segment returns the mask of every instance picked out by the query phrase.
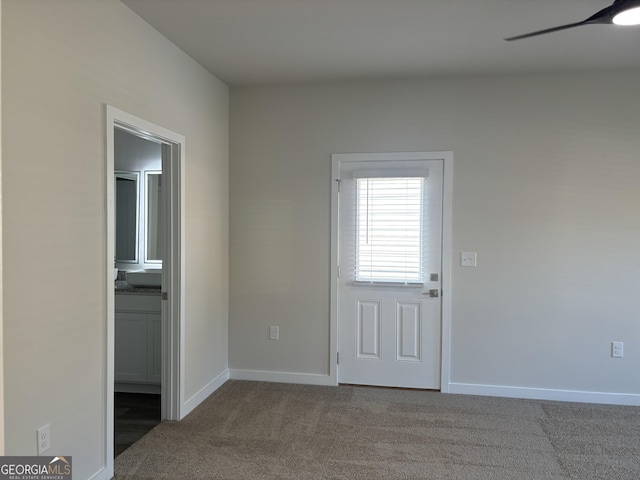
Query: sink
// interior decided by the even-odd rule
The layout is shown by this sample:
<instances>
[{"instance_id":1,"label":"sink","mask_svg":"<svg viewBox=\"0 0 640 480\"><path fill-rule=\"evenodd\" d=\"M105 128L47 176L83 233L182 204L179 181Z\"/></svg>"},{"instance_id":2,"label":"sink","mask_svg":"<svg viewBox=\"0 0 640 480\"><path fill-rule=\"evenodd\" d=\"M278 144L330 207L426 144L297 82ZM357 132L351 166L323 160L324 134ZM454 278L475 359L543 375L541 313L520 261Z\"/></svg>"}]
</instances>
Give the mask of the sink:
<instances>
[{"instance_id":1,"label":"sink","mask_svg":"<svg viewBox=\"0 0 640 480\"><path fill-rule=\"evenodd\" d=\"M138 287L160 287L162 280L162 269L146 269L142 270L126 272L126 280L130 285Z\"/></svg>"}]
</instances>

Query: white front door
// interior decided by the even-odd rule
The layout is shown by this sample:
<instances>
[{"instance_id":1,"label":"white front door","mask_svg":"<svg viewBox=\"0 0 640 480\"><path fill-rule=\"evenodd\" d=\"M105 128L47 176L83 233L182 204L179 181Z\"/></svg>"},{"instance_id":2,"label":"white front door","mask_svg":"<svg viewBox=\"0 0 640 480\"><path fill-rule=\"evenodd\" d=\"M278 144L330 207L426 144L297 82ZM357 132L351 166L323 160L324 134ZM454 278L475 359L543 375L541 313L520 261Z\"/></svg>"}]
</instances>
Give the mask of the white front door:
<instances>
[{"instance_id":1,"label":"white front door","mask_svg":"<svg viewBox=\"0 0 640 480\"><path fill-rule=\"evenodd\" d=\"M390 154L389 158L375 154L369 162L366 155L356 155L352 162L349 155L342 155L339 163L340 187L339 191L338 288L339 357L338 378L341 383L432 389L440 389L441 330L442 228L443 160L403 159Z\"/></svg>"}]
</instances>

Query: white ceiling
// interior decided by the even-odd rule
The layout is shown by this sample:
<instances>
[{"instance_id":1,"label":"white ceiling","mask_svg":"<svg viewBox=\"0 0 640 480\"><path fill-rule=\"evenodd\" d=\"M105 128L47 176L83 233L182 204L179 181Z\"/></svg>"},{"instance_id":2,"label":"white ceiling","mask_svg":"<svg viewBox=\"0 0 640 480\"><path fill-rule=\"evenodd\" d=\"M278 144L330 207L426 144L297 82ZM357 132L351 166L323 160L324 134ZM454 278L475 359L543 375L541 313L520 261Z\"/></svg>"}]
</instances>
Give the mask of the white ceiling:
<instances>
[{"instance_id":1,"label":"white ceiling","mask_svg":"<svg viewBox=\"0 0 640 480\"><path fill-rule=\"evenodd\" d=\"M585 19L610 4L612 0L485 0L121 0L128 6L217 77L232 86L252 84L281 83L357 79L377 79L482 75L640 67L640 27L619 27L611 25L591 25L507 43L503 38Z\"/></svg>"}]
</instances>

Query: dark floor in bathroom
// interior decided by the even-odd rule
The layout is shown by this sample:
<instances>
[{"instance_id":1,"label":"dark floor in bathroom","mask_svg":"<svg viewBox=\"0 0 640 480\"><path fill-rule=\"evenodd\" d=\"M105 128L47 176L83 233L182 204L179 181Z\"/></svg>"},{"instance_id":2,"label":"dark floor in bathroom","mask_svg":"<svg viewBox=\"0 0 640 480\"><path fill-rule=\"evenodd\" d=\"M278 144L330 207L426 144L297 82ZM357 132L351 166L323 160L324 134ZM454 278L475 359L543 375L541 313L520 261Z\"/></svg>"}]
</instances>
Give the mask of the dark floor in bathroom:
<instances>
[{"instance_id":1,"label":"dark floor in bathroom","mask_svg":"<svg viewBox=\"0 0 640 480\"><path fill-rule=\"evenodd\" d=\"M117 456L142 437L158 424L161 422L161 396L156 394L123 393L119 392L114 395L114 416L115 420L114 443L114 456Z\"/></svg>"}]
</instances>

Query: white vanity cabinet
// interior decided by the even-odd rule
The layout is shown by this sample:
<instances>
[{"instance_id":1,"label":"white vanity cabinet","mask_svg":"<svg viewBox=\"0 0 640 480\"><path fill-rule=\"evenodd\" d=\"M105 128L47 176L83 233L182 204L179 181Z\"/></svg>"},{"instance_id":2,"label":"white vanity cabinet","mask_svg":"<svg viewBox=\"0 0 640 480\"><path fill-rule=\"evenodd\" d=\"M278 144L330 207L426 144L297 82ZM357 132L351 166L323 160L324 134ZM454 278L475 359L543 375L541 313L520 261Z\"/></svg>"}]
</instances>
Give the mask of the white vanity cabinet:
<instances>
[{"instance_id":1,"label":"white vanity cabinet","mask_svg":"<svg viewBox=\"0 0 640 480\"><path fill-rule=\"evenodd\" d=\"M114 378L116 383L115 391L123 391L145 393L159 392L159 386L161 382L161 358L162 348L161 299L160 295L146 294L115 294L115 365Z\"/></svg>"}]
</instances>

